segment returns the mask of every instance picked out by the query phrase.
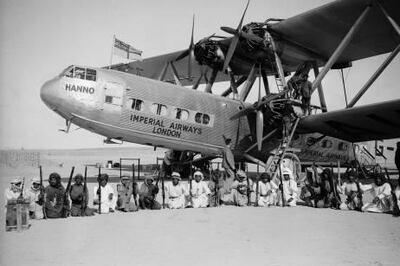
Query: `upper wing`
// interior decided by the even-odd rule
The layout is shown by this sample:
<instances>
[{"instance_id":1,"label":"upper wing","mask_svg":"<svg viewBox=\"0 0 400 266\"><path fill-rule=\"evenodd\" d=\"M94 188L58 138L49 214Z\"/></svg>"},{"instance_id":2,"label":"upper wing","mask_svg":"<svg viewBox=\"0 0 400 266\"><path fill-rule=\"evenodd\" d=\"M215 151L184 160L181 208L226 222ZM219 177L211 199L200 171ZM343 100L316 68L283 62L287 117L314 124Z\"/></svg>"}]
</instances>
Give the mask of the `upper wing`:
<instances>
[{"instance_id":1,"label":"upper wing","mask_svg":"<svg viewBox=\"0 0 400 266\"><path fill-rule=\"evenodd\" d=\"M352 142L359 142L363 141L387 139L400 137L400 99L368 105L341 110L318 114L302 118L298 125L299 133L319 132L323 134Z\"/></svg>"},{"instance_id":2,"label":"upper wing","mask_svg":"<svg viewBox=\"0 0 400 266\"><path fill-rule=\"evenodd\" d=\"M208 78L211 74L211 69L206 66L201 66L194 60L191 61L191 67L192 71L191 77L188 77L188 62L187 57L182 59L178 61L175 61L176 59L184 50L174 52L153 57L147 58L142 61L136 61L125 64L119 64L111 66L112 69L123 71L149 78L154 79L158 79L163 71L164 68L168 62L172 62L183 86L191 85L195 83L200 76L202 71L203 71ZM174 82L172 68L168 65L167 71L163 80L166 81ZM220 72L216 78L216 82L227 81L229 80L229 76L221 72ZM205 83L203 78L201 83Z\"/></svg>"},{"instance_id":3,"label":"upper wing","mask_svg":"<svg viewBox=\"0 0 400 266\"><path fill-rule=\"evenodd\" d=\"M400 38L381 10L377 2L379 2L391 17L400 25L400 0L339 0L287 19L283 21L272 25L270 29L277 40L282 43L282 59L289 65L297 65L307 59L318 59L320 65L330 57L351 27L370 2L372 6L364 22L354 36L350 43L336 62L338 64L345 64L352 61L373 56L392 51L400 43ZM290 55L294 53L296 56Z\"/></svg>"}]
</instances>

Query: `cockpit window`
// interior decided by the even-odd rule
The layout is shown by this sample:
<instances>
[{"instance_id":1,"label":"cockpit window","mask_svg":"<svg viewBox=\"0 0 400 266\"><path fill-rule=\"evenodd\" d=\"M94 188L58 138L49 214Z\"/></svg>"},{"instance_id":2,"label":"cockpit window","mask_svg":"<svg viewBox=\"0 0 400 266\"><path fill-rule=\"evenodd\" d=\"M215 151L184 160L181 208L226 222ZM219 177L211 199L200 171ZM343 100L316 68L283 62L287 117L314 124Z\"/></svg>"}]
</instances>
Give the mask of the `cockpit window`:
<instances>
[{"instance_id":1,"label":"cockpit window","mask_svg":"<svg viewBox=\"0 0 400 266\"><path fill-rule=\"evenodd\" d=\"M61 76L63 76L71 78L76 78L93 81L96 81L96 70L87 68L77 67L71 66L73 67L68 67L67 69L62 72Z\"/></svg>"}]
</instances>

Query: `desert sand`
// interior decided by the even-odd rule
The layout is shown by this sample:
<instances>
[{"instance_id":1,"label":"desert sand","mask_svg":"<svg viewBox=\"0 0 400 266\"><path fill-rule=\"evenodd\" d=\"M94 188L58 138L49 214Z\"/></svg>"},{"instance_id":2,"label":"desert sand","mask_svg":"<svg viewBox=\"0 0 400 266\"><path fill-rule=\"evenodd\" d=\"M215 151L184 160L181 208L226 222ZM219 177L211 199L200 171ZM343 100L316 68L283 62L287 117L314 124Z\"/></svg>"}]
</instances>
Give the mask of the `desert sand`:
<instances>
[{"instance_id":1,"label":"desert sand","mask_svg":"<svg viewBox=\"0 0 400 266\"><path fill-rule=\"evenodd\" d=\"M298 206L293 208L272 207L268 208L223 206L218 208L147 211L142 210L136 213L124 213L118 212L82 218L74 217L63 219L34 220L30 229L22 232L5 232L5 213L0 211L0 265L28 265L32 266L77 265L97 266L108 265L230 265L384 265L400 265L399 249L400 245L400 218L395 218L390 215L319 209ZM24 175L28 177L37 174L37 165L20 167L4 167L0 169L0 188L3 192L12 177ZM62 176L67 176L70 170L69 165L74 164L77 168L83 169L74 155L72 164L66 155L63 160L64 167L49 164L54 158L54 154L47 159L46 172L61 170ZM88 187L92 198L93 183ZM4 200L1 196L0 204L4 207ZM96 161L106 161L99 157ZM153 158L148 162L153 163Z\"/></svg>"}]
</instances>

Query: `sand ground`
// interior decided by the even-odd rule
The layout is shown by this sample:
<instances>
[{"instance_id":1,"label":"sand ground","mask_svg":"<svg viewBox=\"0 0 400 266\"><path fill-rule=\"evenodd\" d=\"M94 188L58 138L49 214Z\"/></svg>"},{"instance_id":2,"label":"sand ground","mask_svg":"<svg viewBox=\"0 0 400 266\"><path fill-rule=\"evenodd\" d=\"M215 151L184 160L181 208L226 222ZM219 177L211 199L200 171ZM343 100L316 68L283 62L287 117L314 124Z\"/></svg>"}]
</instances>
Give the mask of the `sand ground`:
<instances>
[{"instance_id":1,"label":"sand ground","mask_svg":"<svg viewBox=\"0 0 400 266\"><path fill-rule=\"evenodd\" d=\"M266 208L225 206L216 208L175 210L141 211L134 213L119 213L107 214L90 217L32 221L31 229L21 232L5 232L5 213L0 210L0 265L9 266L28 265L32 266L83 265L87 266L118 265L192 265L227 265L231 266L276 265L400 265L400 218L395 218L390 215L340 211L328 209L317 209L299 206L294 208L280 207ZM11 178L24 175L28 178L38 174L37 166L19 167L10 169L0 168L0 189L1 193L8 185ZM76 165L80 172L83 166L78 164L78 159L74 157L75 162L71 163L69 157L65 156L63 169L51 164L45 164L46 172L58 171L64 176L69 176L69 165ZM58 161L61 156L55 157L51 155L48 162ZM107 155L95 160L104 162L111 156ZM92 198L94 184L90 183L89 190ZM4 207L4 200L1 195L0 204Z\"/></svg>"},{"instance_id":2,"label":"sand ground","mask_svg":"<svg viewBox=\"0 0 400 266\"><path fill-rule=\"evenodd\" d=\"M116 213L91 217L33 221L31 229L21 232L4 232L4 226L1 230L0 252L1 256L0 265L130 265L247 265L399 265L400 227L400 220L387 215L337 211L329 209L318 209L303 207L289 208L220 207L216 208L149 211L140 211L136 213Z\"/></svg>"}]
</instances>

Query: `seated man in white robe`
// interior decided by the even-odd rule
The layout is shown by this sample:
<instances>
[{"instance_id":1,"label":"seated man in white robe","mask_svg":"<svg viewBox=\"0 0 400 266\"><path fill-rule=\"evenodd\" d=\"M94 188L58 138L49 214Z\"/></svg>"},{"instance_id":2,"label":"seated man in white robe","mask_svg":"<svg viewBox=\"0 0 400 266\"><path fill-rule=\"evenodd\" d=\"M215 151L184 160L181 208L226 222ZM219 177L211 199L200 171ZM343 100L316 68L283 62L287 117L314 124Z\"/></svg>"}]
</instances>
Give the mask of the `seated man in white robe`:
<instances>
[{"instance_id":1,"label":"seated man in white robe","mask_svg":"<svg viewBox=\"0 0 400 266\"><path fill-rule=\"evenodd\" d=\"M247 176L245 172L241 170L238 170L236 174L237 175L236 180L232 183L231 192L232 197L234 205L244 207L242 206L246 206L250 203L249 200L249 196L251 199L251 196L253 184L252 180L247 178Z\"/></svg>"},{"instance_id":2,"label":"seated man in white robe","mask_svg":"<svg viewBox=\"0 0 400 266\"><path fill-rule=\"evenodd\" d=\"M189 194L184 186L180 183L181 179L180 174L176 172L173 172L171 176L172 180L172 183L167 183L165 187L166 192L167 204L168 208L173 209L178 209L185 208L186 203L185 201L185 197Z\"/></svg>"},{"instance_id":3,"label":"seated man in white robe","mask_svg":"<svg viewBox=\"0 0 400 266\"><path fill-rule=\"evenodd\" d=\"M211 192L209 188L206 183L206 182L203 181L204 177L201 171L196 171L194 174L194 182L192 181L190 193L191 194L192 206L194 208L203 208L208 206L209 202L209 196Z\"/></svg>"},{"instance_id":4,"label":"seated man in white robe","mask_svg":"<svg viewBox=\"0 0 400 266\"><path fill-rule=\"evenodd\" d=\"M296 206L298 195L297 183L294 178L292 171L288 168L283 168L282 172L283 178L282 177L283 196L283 200L281 190L279 190L278 197L278 203L281 207L283 203L286 206Z\"/></svg>"},{"instance_id":5,"label":"seated man in white robe","mask_svg":"<svg viewBox=\"0 0 400 266\"><path fill-rule=\"evenodd\" d=\"M365 191L371 190L373 198L372 202L366 203L362 206L362 212L373 212L380 213L387 212L391 211L392 206L391 205L391 188L389 183L385 181L382 176L378 175L375 179L375 182L372 184L362 186L362 190Z\"/></svg>"},{"instance_id":6,"label":"seated man in white robe","mask_svg":"<svg viewBox=\"0 0 400 266\"><path fill-rule=\"evenodd\" d=\"M265 172L261 174L260 179L262 180L258 181L258 193L259 197L258 202L258 206L263 207L268 207L274 205L276 205L277 201L277 195L276 190L277 192L278 187L275 183L271 181L271 178L269 173ZM256 190L257 186L253 189Z\"/></svg>"},{"instance_id":7,"label":"seated man in white robe","mask_svg":"<svg viewBox=\"0 0 400 266\"><path fill-rule=\"evenodd\" d=\"M100 205L100 208L97 206L97 210L101 209L100 210L101 215L102 214L106 214L110 212L114 212L116 207L117 197L116 197L113 189L109 183L108 185L108 175L106 174L101 174L98 178L98 184L100 184L100 189L98 185L94 187L94 196L93 203L94 205ZM99 194L100 196L100 201L99 198Z\"/></svg>"},{"instance_id":8,"label":"seated man in white robe","mask_svg":"<svg viewBox=\"0 0 400 266\"><path fill-rule=\"evenodd\" d=\"M362 184L359 183L355 178L355 174L353 173L349 173L348 176L348 181L345 182L340 186L338 188L339 193L345 196L345 200L340 205L340 209L343 210L356 210L361 211L362 203L362 192L361 188Z\"/></svg>"}]
</instances>

